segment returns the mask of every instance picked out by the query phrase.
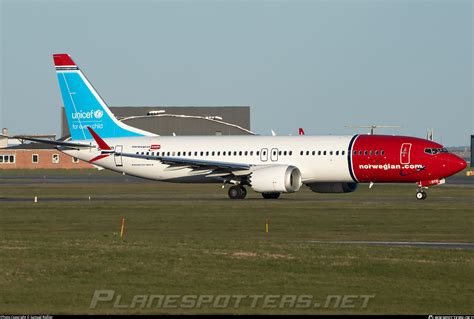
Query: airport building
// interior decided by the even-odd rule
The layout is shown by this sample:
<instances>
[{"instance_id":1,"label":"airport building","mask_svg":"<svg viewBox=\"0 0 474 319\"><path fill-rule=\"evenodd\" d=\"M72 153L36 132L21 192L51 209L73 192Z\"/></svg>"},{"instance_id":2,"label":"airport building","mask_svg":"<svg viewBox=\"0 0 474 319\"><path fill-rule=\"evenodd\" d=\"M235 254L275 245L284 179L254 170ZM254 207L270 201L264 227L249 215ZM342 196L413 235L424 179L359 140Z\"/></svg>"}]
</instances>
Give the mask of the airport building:
<instances>
[{"instance_id":1,"label":"airport building","mask_svg":"<svg viewBox=\"0 0 474 319\"><path fill-rule=\"evenodd\" d=\"M26 144L20 144L0 149L0 170L5 169L69 169L90 168L94 167L90 164L79 160L60 152L50 145L35 143L28 143Z\"/></svg>"},{"instance_id":2,"label":"airport building","mask_svg":"<svg viewBox=\"0 0 474 319\"><path fill-rule=\"evenodd\" d=\"M151 107L109 107L116 117L128 125L163 136L180 135L249 135L254 134L250 129L250 106L216 107L189 107L153 106ZM60 152L53 146L45 144L31 143L8 145L8 138L0 136L0 170L5 169L67 169L94 168L91 164L77 160ZM67 140L70 134L64 110L62 108L61 121L61 140ZM33 137L55 139L55 135L36 135ZM8 131L4 128L3 135L8 136Z\"/></svg>"}]
</instances>

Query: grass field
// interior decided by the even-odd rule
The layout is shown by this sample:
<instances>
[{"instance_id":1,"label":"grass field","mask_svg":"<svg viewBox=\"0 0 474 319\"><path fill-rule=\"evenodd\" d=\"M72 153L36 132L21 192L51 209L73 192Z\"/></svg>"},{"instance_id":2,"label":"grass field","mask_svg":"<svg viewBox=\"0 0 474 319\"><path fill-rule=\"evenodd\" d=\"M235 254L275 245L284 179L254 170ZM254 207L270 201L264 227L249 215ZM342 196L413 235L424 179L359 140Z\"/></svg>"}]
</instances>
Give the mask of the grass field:
<instances>
[{"instance_id":1,"label":"grass field","mask_svg":"<svg viewBox=\"0 0 474 319\"><path fill-rule=\"evenodd\" d=\"M304 189L296 194L284 195L278 200L264 200L250 190L247 200L230 201L219 185L183 185L145 182L107 183L41 184L37 182L16 184L3 182L0 186L0 313L46 313L50 314L79 313L172 313L227 313L338 314L343 313L366 314L462 314L474 313L474 250L462 249L400 247L318 243L307 242L313 240L474 242L473 187L445 186L431 188L427 201L416 201L414 185L376 185L370 190L364 184L353 194L317 194ZM257 306L253 308L247 299L237 308L221 308L206 304L198 308L113 307L117 295L122 295L119 304L130 304L134 295L281 295L312 296L312 300L324 303L328 295L373 296L364 309L357 301L354 308L330 306L299 308L288 306L276 308ZM97 308L90 309L92 295L97 289L116 291L112 302L99 302ZM126 219L125 239L118 237L121 216ZM269 232L265 233L265 220L269 220ZM38 196L38 203L33 202L33 196Z\"/></svg>"}]
</instances>

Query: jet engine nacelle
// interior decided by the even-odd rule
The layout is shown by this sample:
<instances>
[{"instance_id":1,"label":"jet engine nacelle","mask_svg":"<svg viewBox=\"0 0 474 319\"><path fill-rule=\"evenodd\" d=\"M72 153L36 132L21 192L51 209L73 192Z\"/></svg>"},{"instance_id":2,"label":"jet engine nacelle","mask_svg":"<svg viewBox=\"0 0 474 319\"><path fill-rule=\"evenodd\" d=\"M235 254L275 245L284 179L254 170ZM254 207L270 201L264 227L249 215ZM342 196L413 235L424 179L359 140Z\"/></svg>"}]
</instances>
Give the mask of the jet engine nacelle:
<instances>
[{"instance_id":1,"label":"jet engine nacelle","mask_svg":"<svg viewBox=\"0 0 474 319\"><path fill-rule=\"evenodd\" d=\"M322 193L348 193L353 192L357 189L358 185L357 183L337 182L323 182L319 183L315 183L309 184L308 185L313 192Z\"/></svg>"},{"instance_id":2,"label":"jet engine nacelle","mask_svg":"<svg viewBox=\"0 0 474 319\"><path fill-rule=\"evenodd\" d=\"M275 166L271 166L259 168L252 172L249 178L250 185L254 191L262 193L291 192L295 192L299 190L302 184L300 171L297 167L284 165L277 165Z\"/></svg>"}]
</instances>

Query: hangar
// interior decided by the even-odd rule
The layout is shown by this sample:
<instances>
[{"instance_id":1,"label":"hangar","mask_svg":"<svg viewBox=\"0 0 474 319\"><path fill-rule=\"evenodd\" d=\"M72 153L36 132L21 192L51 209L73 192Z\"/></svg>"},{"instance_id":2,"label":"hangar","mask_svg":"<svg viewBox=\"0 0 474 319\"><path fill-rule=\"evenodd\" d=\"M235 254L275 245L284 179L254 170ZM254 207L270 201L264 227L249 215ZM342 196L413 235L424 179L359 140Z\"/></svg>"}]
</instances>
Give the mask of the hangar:
<instances>
[{"instance_id":1,"label":"hangar","mask_svg":"<svg viewBox=\"0 0 474 319\"><path fill-rule=\"evenodd\" d=\"M229 106L225 107L195 106L151 106L143 107L125 106L123 107L110 107L111 110L118 119L131 126L160 135L169 136L174 135L251 135L255 134L250 130L250 106ZM62 137L70 135L65 113L63 107L61 117Z\"/></svg>"}]
</instances>

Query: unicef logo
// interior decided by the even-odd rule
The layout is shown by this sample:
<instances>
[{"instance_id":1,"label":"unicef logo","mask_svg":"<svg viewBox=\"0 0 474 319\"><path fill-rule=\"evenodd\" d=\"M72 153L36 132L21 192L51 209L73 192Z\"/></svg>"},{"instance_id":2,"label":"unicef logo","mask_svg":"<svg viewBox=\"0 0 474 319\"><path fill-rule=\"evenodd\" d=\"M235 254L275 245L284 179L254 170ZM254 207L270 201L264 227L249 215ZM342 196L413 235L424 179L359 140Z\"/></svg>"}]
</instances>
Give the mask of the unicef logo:
<instances>
[{"instance_id":1,"label":"unicef logo","mask_svg":"<svg viewBox=\"0 0 474 319\"><path fill-rule=\"evenodd\" d=\"M98 119L100 119L103 115L103 111L99 110L96 110L94 113L94 117Z\"/></svg>"}]
</instances>

